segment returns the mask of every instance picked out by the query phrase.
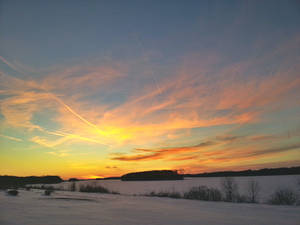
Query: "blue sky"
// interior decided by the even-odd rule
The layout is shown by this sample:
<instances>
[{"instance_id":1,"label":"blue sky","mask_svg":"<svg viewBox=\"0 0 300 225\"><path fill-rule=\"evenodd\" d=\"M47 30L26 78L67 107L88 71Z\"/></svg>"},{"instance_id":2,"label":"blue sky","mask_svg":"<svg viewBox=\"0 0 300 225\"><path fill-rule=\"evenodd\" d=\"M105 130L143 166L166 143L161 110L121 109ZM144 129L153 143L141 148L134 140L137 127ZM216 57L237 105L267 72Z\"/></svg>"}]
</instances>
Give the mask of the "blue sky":
<instances>
[{"instance_id":1,"label":"blue sky","mask_svg":"<svg viewBox=\"0 0 300 225\"><path fill-rule=\"evenodd\" d=\"M21 61L36 67L42 67L49 66L97 57L106 57L115 59L127 57L132 58L139 57L149 51L159 51L163 62L175 62L186 53L195 52L211 53L213 51L224 54L231 60L237 61L246 57L252 57L274 47L298 32L300 16L299 11L299 3L295 1L229 1L225 3L218 1L191 1L187 2L179 1L129 1L125 3L118 1L105 2L101 1L53 1L49 2L33 1L22 2L18 1L2 1L1 8L1 51L3 57Z\"/></svg>"}]
</instances>

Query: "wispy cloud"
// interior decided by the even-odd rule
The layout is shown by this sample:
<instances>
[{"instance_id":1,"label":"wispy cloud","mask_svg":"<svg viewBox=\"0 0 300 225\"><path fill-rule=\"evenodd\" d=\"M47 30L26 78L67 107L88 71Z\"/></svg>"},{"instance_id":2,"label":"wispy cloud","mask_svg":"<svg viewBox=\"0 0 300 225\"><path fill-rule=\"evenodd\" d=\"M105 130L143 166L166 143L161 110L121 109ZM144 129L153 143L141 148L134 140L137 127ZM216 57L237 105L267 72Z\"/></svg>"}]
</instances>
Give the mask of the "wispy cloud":
<instances>
[{"instance_id":1,"label":"wispy cloud","mask_svg":"<svg viewBox=\"0 0 300 225\"><path fill-rule=\"evenodd\" d=\"M259 158L290 151L286 148L271 149L266 144L266 140L276 140L281 136L277 134L259 133L241 134L222 130L213 134L195 134L195 129L210 129L214 127L228 126L232 130L253 124L264 122L264 116L281 110L299 106L298 98L300 89L299 66L289 67L286 59L277 70L265 74L258 73L255 68L290 50L289 46L274 51L274 53L259 58L226 64L222 56L205 57L198 54L189 54L177 65L169 69L164 76L154 77L151 69L139 65L138 69L134 68L138 63L111 62L107 64L92 65L85 63L53 69L36 78L28 76L22 79L0 71L0 90L1 126L28 133L28 141L52 149L49 154L58 154L56 149L80 143L99 145L99 151L103 151L103 144L112 151L106 159L122 162L149 162L153 160L164 160L170 162L197 161L209 165L221 162L238 162L238 160ZM16 71L19 67L0 57L1 61ZM180 141L184 140L183 147L160 147L171 146L173 140L178 140L174 146L180 146ZM46 117L44 124L35 119L42 115ZM207 140L194 146L195 140ZM113 155L121 149L124 155ZM133 146L134 152L128 146ZM47 111L53 112L50 116Z\"/></svg>"},{"instance_id":2,"label":"wispy cloud","mask_svg":"<svg viewBox=\"0 0 300 225\"><path fill-rule=\"evenodd\" d=\"M233 164L237 165L242 161L244 162L249 161L247 162L252 161L253 162L260 159L271 157L292 151L296 151L300 149L300 144L298 143L299 144L286 145L278 147L263 148L251 147L240 147L238 150L237 148L231 149L225 148L221 150L216 151L209 153L204 153L203 155L199 155L198 158L198 162L207 165L212 165L216 163L221 164Z\"/></svg>"},{"instance_id":3,"label":"wispy cloud","mask_svg":"<svg viewBox=\"0 0 300 225\"><path fill-rule=\"evenodd\" d=\"M296 144L283 146L281 147L276 147L268 148L257 151L253 151L246 153L249 156L256 156L267 155L279 153L286 152L291 150L295 150L300 149L300 143L298 143Z\"/></svg>"},{"instance_id":4,"label":"wispy cloud","mask_svg":"<svg viewBox=\"0 0 300 225\"><path fill-rule=\"evenodd\" d=\"M70 155L70 151L68 150L61 150L59 151L53 151L47 152L48 154L59 157L66 157Z\"/></svg>"},{"instance_id":5,"label":"wispy cloud","mask_svg":"<svg viewBox=\"0 0 300 225\"><path fill-rule=\"evenodd\" d=\"M299 165L300 160L295 160L294 157L290 158L285 157L289 154L294 153L291 155L298 155L300 150L300 146L298 142L298 144L285 145L278 147L262 148L258 146L253 146L249 148L246 147L242 148L242 146L235 148L225 148L224 145L221 149L213 151L209 151L199 154L195 154L191 156L192 160L182 161L180 157L173 159L177 161L182 164L176 164L177 168L185 168L185 171L189 173L214 171L223 170L239 170L243 169L256 168L277 167L284 166Z\"/></svg>"},{"instance_id":6,"label":"wispy cloud","mask_svg":"<svg viewBox=\"0 0 300 225\"><path fill-rule=\"evenodd\" d=\"M284 70L278 72L272 75L260 76L244 76L254 64L247 61L224 66L217 71L213 69L214 63L222 60L212 56L208 61L199 64L190 62L198 62L197 55L192 55L184 60L182 65L172 72L165 78L158 79L159 86L147 83L141 83L140 87L130 90L125 99L117 104L112 104L106 101L101 101L96 104L94 95L100 98L102 94L113 93L117 90L114 81L119 80L126 81L130 72L130 64L113 63L109 65L98 66L80 65L62 69L42 76L38 81L32 80L23 80L2 74L1 78L3 90L10 96L1 101L1 109L7 124L17 127L22 127L31 129L48 130L39 124L32 122L32 118L35 113L45 109L54 109L57 114L54 119L62 127L62 131L90 139L109 145L126 143L147 144L148 140L159 140L163 136L168 137L175 130L224 125L241 125L260 121L262 114L269 110L279 101L285 101L290 94L296 95L300 82L295 73L291 71L283 76Z\"/></svg>"},{"instance_id":7,"label":"wispy cloud","mask_svg":"<svg viewBox=\"0 0 300 225\"><path fill-rule=\"evenodd\" d=\"M19 142L24 141L22 139L14 137L1 134L0 133L0 137L5 138L10 140Z\"/></svg>"}]
</instances>

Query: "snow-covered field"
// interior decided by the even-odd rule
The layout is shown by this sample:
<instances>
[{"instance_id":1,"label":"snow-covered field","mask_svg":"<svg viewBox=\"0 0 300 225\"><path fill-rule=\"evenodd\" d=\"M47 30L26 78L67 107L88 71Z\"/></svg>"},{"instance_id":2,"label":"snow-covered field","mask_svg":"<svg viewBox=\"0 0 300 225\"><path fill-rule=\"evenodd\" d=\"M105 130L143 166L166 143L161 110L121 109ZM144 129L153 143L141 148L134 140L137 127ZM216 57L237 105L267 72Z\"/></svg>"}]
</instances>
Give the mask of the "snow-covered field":
<instances>
[{"instance_id":1,"label":"snow-covered field","mask_svg":"<svg viewBox=\"0 0 300 225\"><path fill-rule=\"evenodd\" d=\"M182 181L150 181L144 182L138 181L123 182L119 180L93 180L76 182L77 189L82 185L92 184L104 186L110 190L119 192L122 195L117 195L94 193L88 193L64 191L56 191L50 196L43 196L43 190L33 189L29 191L19 190L19 196L8 196L4 191L0 191L0 225L59 225L71 225L75 224L86 225L92 224L115 225L154 225L158 224L163 225L182 225L195 224L212 225L216 224L225 225L290 225L300 225L300 206L276 206L264 204L231 203L223 202L212 202L192 200L151 197L139 196L154 191L166 191L170 192L174 191L183 192L189 190L191 187L203 185L221 189L221 178L188 178ZM260 202L265 203L272 193L279 188L287 187L293 190L300 195L299 185L300 175L295 175L291 176L239 177L234 178L238 185L240 194L245 194L247 187L248 180L254 180L258 182L260 186ZM60 184L51 185L68 191L73 183L65 182Z\"/></svg>"},{"instance_id":2,"label":"snow-covered field","mask_svg":"<svg viewBox=\"0 0 300 225\"><path fill-rule=\"evenodd\" d=\"M264 225L299 225L300 217L300 208L295 206L274 206L262 204L243 204L219 202L211 202L164 198L102 194L83 193L77 192L56 191L50 196L43 196L41 190L35 190L33 189L29 191L21 190L18 196L9 196L4 192L0 192L0 225L88 225L92 224L103 225L188 225Z\"/></svg>"},{"instance_id":3,"label":"snow-covered field","mask_svg":"<svg viewBox=\"0 0 300 225\"><path fill-rule=\"evenodd\" d=\"M109 180L95 180L75 182L78 189L82 185L90 184L93 185L100 185L105 187L112 191L118 192L122 194L133 195L141 195L149 193L153 191L157 192L164 191L170 192L175 191L183 193L183 192L187 191L192 187L203 185L207 186L221 189L221 182L222 178L218 177L213 178L185 178L184 180L166 181L131 181ZM247 185L250 180L254 180L258 182L260 187L259 198L260 202L266 202L269 198L271 194L279 188L283 188L287 187L294 190L296 193L300 188L297 182L300 180L300 175L286 175L284 176L268 176L246 177L234 177L235 180L238 185L239 193L242 194L247 194ZM66 190L69 189L71 184L68 181L63 183L52 186Z\"/></svg>"}]
</instances>

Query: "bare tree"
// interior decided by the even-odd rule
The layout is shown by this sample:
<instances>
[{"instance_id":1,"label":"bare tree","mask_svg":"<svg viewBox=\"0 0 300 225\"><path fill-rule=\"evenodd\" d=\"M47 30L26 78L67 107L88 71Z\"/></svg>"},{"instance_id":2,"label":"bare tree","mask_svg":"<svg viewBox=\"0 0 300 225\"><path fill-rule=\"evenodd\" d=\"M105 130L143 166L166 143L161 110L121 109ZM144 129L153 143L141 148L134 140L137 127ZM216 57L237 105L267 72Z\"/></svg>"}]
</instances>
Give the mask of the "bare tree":
<instances>
[{"instance_id":1,"label":"bare tree","mask_svg":"<svg viewBox=\"0 0 300 225\"><path fill-rule=\"evenodd\" d=\"M236 201L236 197L238 196L238 186L234 178L230 177L224 177L221 181L221 186L223 191L225 195L225 201L233 202Z\"/></svg>"},{"instance_id":2,"label":"bare tree","mask_svg":"<svg viewBox=\"0 0 300 225\"><path fill-rule=\"evenodd\" d=\"M76 191L76 183L74 181L70 183L70 191Z\"/></svg>"},{"instance_id":3,"label":"bare tree","mask_svg":"<svg viewBox=\"0 0 300 225\"><path fill-rule=\"evenodd\" d=\"M293 205L297 203L297 193L293 190L289 188L282 188L278 189L272 194L270 199L269 202L270 204L283 205Z\"/></svg>"},{"instance_id":4,"label":"bare tree","mask_svg":"<svg viewBox=\"0 0 300 225\"><path fill-rule=\"evenodd\" d=\"M260 190L260 186L258 182L256 180L250 179L252 180L249 180L247 185L247 189L249 200L252 203L257 203L258 201L259 194Z\"/></svg>"}]
</instances>

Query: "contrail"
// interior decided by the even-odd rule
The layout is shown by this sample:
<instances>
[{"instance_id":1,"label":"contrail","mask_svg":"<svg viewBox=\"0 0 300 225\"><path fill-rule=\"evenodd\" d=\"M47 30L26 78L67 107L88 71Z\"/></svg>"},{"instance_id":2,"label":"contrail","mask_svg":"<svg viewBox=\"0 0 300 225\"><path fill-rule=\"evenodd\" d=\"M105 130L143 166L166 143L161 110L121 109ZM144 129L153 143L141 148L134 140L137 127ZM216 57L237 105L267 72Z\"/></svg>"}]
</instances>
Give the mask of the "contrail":
<instances>
[{"instance_id":1,"label":"contrail","mask_svg":"<svg viewBox=\"0 0 300 225\"><path fill-rule=\"evenodd\" d=\"M103 131L100 129L94 124L90 122L77 113L70 107L66 104L59 98L53 94L51 93L49 93L55 100L61 104L70 112L79 119L86 124L94 128L100 133L103 135L105 134L104 131Z\"/></svg>"},{"instance_id":2,"label":"contrail","mask_svg":"<svg viewBox=\"0 0 300 225\"><path fill-rule=\"evenodd\" d=\"M154 75L153 71L151 69L151 76L152 74L151 78L153 79L154 84L156 88L159 92L160 95L162 92L162 91L159 85L158 84L158 83L155 78ZM138 35L136 36L137 40L138 44L139 44L142 51L144 53L146 52L141 40L140 39Z\"/></svg>"},{"instance_id":3,"label":"contrail","mask_svg":"<svg viewBox=\"0 0 300 225\"><path fill-rule=\"evenodd\" d=\"M22 71L21 71L11 63L7 61L4 57L0 56L0 60L7 65L12 69L16 71L17 72L24 74Z\"/></svg>"},{"instance_id":4,"label":"contrail","mask_svg":"<svg viewBox=\"0 0 300 225\"><path fill-rule=\"evenodd\" d=\"M155 78L154 75L153 71L151 71L153 80L155 85L159 92L160 95L162 92L162 91L159 85L158 84L158 83Z\"/></svg>"}]
</instances>

